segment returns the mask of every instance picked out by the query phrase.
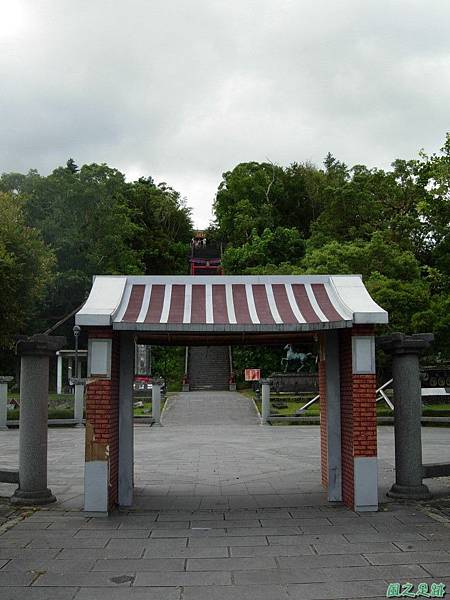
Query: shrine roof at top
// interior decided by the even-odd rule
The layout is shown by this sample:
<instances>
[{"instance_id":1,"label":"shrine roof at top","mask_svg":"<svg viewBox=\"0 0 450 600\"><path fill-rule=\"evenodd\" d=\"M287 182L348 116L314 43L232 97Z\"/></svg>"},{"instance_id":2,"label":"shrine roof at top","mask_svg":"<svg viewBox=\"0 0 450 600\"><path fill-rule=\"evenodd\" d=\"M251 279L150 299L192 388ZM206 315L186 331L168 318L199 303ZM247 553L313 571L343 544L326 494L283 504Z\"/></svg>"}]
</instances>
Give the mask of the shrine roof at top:
<instances>
[{"instance_id":1,"label":"shrine roof at top","mask_svg":"<svg viewBox=\"0 0 450 600\"><path fill-rule=\"evenodd\" d=\"M118 330L138 331L191 332L219 333L228 332L298 332L351 327L358 324L382 324L388 322L388 314L371 298L359 275L255 276L169 276L96 276L88 299L76 316L76 323L82 326L106 326Z\"/></svg>"}]
</instances>

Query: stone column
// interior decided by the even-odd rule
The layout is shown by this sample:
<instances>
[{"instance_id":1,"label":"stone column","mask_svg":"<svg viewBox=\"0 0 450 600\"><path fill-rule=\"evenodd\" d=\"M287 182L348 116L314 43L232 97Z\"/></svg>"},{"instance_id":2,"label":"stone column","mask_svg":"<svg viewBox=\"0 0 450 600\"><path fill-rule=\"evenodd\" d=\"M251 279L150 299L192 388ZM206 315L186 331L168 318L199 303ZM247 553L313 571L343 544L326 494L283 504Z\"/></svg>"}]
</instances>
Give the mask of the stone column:
<instances>
[{"instance_id":1,"label":"stone column","mask_svg":"<svg viewBox=\"0 0 450 600\"><path fill-rule=\"evenodd\" d=\"M21 505L39 505L54 502L56 498L47 487L47 443L48 421L49 358L66 343L64 337L53 337L46 335L35 335L28 338L21 339L17 342L16 351L21 357L20 409L19 474L19 486L11 499L11 503Z\"/></svg>"},{"instance_id":2,"label":"stone column","mask_svg":"<svg viewBox=\"0 0 450 600\"><path fill-rule=\"evenodd\" d=\"M395 455L395 465L396 481L388 492L388 496L401 499L427 499L431 497L428 487L422 483L423 472L422 459L421 426L421 390L419 364L419 354L429 347L434 337L433 334L425 334L407 335L400 333L396 333L377 338L377 346L392 356L394 403Z\"/></svg>"},{"instance_id":3,"label":"stone column","mask_svg":"<svg viewBox=\"0 0 450 600\"><path fill-rule=\"evenodd\" d=\"M260 379L261 391L261 399L262 397L261 405L261 424L266 425L270 416L270 389L271 379Z\"/></svg>"},{"instance_id":4,"label":"stone column","mask_svg":"<svg viewBox=\"0 0 450 600\"><path fill-rule=\"evenodd\" d=\"M74 420L77 422L76 427L83 427L84 400L84 396L85 386L86 380L82 378L74 378L71 380L71 384L74 385Z\"/></svg>"},{"instance_id":5,"label":"stone column","mask_svg":"<svg viewBox=\"0 0 450 600\"><path fill-rule=\"evenodd\" d=\"M161 426L161 389L163 382L161 379L154 379L152 383L152 416L154 420L154 425Z\"/></svg>"},{"instance_id":6,"label":"stone column","mask_svg":"<svg viewBox=\"0 0 450 600\"><path fill-rule=\"evenodd\" d=\"M8 383L13 380L13 376L0 376L0 430L7 430L7 414L8 392Z\"/></svg>"}]
</instances>

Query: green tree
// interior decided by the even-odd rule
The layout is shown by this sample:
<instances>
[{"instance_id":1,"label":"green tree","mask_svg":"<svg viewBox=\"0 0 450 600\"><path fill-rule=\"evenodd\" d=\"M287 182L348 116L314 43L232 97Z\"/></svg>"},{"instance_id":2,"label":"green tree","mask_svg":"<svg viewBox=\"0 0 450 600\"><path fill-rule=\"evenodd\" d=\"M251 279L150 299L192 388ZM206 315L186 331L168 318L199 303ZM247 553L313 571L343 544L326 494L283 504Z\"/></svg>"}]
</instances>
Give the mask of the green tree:
<instances>
[{"instance_id":1,"label":"green tree","mask_svg":"<svg viewBox=\"0 0 450 600\"><path fill-rule=\"evenodd\" d=\"M223 174L223 179L219 186L214 204L214 210L217 224L224 239L228 242L237 245L247 242L250 238L253 228L260 234L265 228L274 228L274 206L279 198L283 195L283 172L281 168L269 163L248 162L239 164L231 171Z\"/></svg>"},{"instance_id":2,"label":"green tree","mask_svg":"<svg viewBox=\"0 0 450 600\"><path fill-rule=\"evenodd\" d=\"M140 232L139 236L134 236L131 245L141 257L146 274L185 274L188 270L188 264L187 260L193 232L193 227L191 219L191 210L181 198L180 194L164 183L156 185L151 178L146 179L142 178L135 182L127 185L126 195L128 204L132 210L132 220L138 227Z\"/></svg>"},{"instance_id":3,"label":"green tree","mask_svg":"<svg viewBox=\"0 0 450 600\"><path fill-rule=\"evenodd\" d=\"M2 317L0 321L0 348L3 350L11 348L16 335L20 333L28 333L27 329L35 315L39 305L52 281L52 270L55 262L53 253L45 244L37 230L26 225L21 205L17 198L11 194L0 192L0 213L2 217L0 221L0 313Z\"/></svg>"},{"instance_id":4,"label":"green tree","mask_svg":"<svg viewBox=\"0 0 450 600\"><path fill-rule=\"evenodd\" d=\"M132 211L127 204L125 196L126 183L124 177L120 172L105 165L84 165L79 171L68 168L58 168L45 178L32 171L25 176L7 174L2 176L0 186L14 186L15 195L22 200L25 218L28 225L39 230L44 240L53 250L57 260L55 276L43 304L40 320L35 323L35 329L40 330L60 319L82 302L91 286L93 274L142 273L143 266L139 253L130 247L133 237L139 235L139 227L132 220Z\"/></svg>"},{"instance_id":5,"label":"green tree","mask_svg":"<svg viewBox=\"0 0 450 600\"><path fill-rule=\"evenodd\" d=\"M382 232L375 232L369 241L340 242L332 241L318 249L310 249L302 263L305 273L316 274L361 274L368 289L374 300L389 312L390 318L389 329L403 331L407 333L415 331L415 314L428 309L430 302L430 287L428 281L422 277L421 266L412 252L401 248L392 242L388 243Z\"/></svg>"},{"instance_id":6,"label":"green tree","mask_svg":"<svg viewBox=\"0 0 450 600\"><path fill-rule=\"evenodd\" d=\"M229 274L243 274L251 272L250 269L254 267L262 267L268 264L273 265L299 260L303 256L305 247L305 243L297 229L291 228L276 227L273 231L267 228L259 235L256 229L253 229L249 241L242 245L237 247L228 247L225 252L223 258L223 264L225 271Z\"/></svg>"}]
</instances>

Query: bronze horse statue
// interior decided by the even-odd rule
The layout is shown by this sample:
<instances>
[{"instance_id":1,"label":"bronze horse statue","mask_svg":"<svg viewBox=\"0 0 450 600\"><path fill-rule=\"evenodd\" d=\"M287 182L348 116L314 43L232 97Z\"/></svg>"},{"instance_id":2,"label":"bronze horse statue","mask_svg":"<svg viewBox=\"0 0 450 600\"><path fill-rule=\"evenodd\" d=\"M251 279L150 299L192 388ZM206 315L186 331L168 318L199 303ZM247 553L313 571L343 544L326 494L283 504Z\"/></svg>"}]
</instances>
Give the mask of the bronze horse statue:
<instances>
[{"instance_id":1,"label":"bronze horse statue","mask_svg":"<svg viewBox=\"0 0 450 600\"><path fill-rule=\"evenodd\" d=\"M285 357L281 359L281 364L284 365L284 372L286 373L292 366L297 373L304 372L311 372L314 368L315 358L313 354L309 352L308 353L296 352L294 350L292 344L287 344L284 348L287 352Z\"/></svg>"}]
</instances>

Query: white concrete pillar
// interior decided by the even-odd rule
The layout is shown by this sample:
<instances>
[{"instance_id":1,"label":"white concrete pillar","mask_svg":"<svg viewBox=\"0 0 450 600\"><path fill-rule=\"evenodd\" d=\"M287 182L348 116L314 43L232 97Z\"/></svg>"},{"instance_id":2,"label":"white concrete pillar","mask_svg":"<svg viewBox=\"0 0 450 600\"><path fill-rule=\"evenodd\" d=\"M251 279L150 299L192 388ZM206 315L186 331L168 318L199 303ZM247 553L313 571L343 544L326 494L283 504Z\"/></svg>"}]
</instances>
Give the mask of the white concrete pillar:
<instances>
[{"instance_id":1,"label":"white concrete pillar","mask_svg":"<svg viewBox=\"0 0 450 600\"><path fill-rule=\"evenodd\" d=\"M152 381L152 416L154 420L154 425L161 426L161 394L162 380L157 379Z\"/></svg>"},{"instance_id":2,"label":"white concrete pillar","mask_svg":"<svg viewBox=\"0 0 450 600\"><path fill-rule=\"evenodd\" d=\"M84 402L85 380L76 378L72 380L75 389L74 398L74 418L77 423L76 427L82 427L83 425Z\"/></svg>"},{"instance_id":3,"label":"white concrete pillar","mask_svg":"<svg viewBox=\"0 0 450 600\"><path fill-rule=\"evenodd\" d=\"M73 376L73 370L72 365L73 361L72 358L68 358L68 380L69 382L72 380Z\"/></svg>"},{"instance_id":4,"label":"white concrete pillar","mask_svg":"<svg viewBox=\"0 0 450 600\"><path fill-rule=\"evenodd\" d=\"M261 411L261 422L263 425L267 424L270 416L270 385L271 381L268 379L260 379L261 391L261 396L262 400Z\"/></svg>"},{"instance_id":5,"label":"white concrete pillar","mask_svg":"<svg viewBox=\"0 0 450 600\"><path fill-rule=\"evenodd\" d=\"M63 378L63 356L59 353L57 353L57 394L62 394L62 390L63 384L62 380Z\"/></svg>"},{"instance_id":6,"label":"white concrete pillar","mask_svg":"<svg viewBox=\"0 0 450 600\"><path fill-rule=\"evenodd\" d=\"M132 506L133 502L134 470L134 440L133 417L133 400L132 396L133 390L134 366L135 351L133 336L123 331L120 340L120 376L119 399L119 467L118 500L119 505L126 507Z\"/></svg>"},{"instance_id":7,"label":"white concrete pillar","mask_svg":"<svg viewBox=\"0 0 450 600\"><path fill-rule=\"evenodd\" d=\"M7 414L8 392L8 383L12 381L14 377L6 376L0 376L0 430L7 430Z\"/></svg>"},{"instance_id":8,"label":"white concrete pillar","mask_svg":"<svg viewBox=\"0 0 450 600\"><path fill-rule=\"evenodd\" d=\"M340 386L339 346L338 331L330 331L326 333L325 344L325 361L326 395L327 446L328 488L328 500L331 502L337 502L342 501L342 479L341 456L341 419Z\"/></svg>"}]
</instances>

